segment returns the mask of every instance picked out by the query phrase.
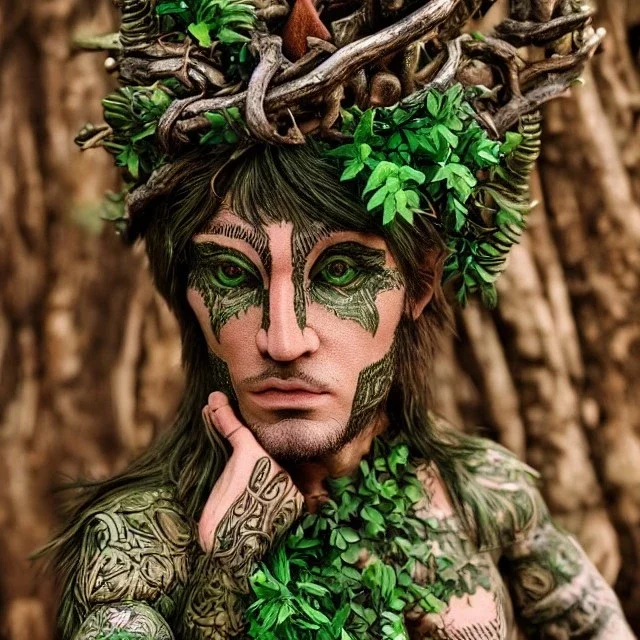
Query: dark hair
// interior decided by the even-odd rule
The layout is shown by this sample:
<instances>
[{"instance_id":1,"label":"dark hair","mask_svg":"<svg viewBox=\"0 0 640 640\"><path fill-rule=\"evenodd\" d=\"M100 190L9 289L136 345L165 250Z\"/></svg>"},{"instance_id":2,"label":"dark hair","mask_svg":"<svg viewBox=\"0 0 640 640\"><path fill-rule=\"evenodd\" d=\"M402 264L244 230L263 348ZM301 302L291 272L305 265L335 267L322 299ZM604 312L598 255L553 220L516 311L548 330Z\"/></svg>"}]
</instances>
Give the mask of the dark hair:
<instances>
[{"instance_id":1,"label":"dark hair","mask_svg":"<svg viewBox=\"0 0 640 640\"><path fill-rule=\"evenodd\" d=\"M201 421L201 409L207 402L212 376L208 350L201 330L186 299L189 248L192 236L210 220L225 194L230 195L235 212L256 224L282 218L301 224L319 221L340 228L374 231L384 237L407 281L407 300L416 300L430 287L434 295L421 316L414 321L404 321L400 324L398 371L387 405L393 431L402 435L418 457L435 461L456 504L461 507L457 461L480 447L475 440L441 426L430 415L429 379L433 354L439 332L450 323L450 312L440 284L440 268L446 256L445 247L426 217L417 216L414 227L401 221L383 227L345 183L340 183L337 171L312 141L295 149L256 144L231 162L228 153L214 151L191 153L176 165L173 181L177 186L135 221L133 232L144 239L155 284L177 317L181 333L186 384L184 396L173 424L142 455L116 476L97 482L82 481L66 486L81 490L69 505L68 526L41 553L53 552L53 562L65 590L57 624L64 638L72 635L79 623L75 609L68 603L83 527L104 501L126 487L143 489L169 483L176 487L177 496L188 516L197 519L212 487L228 459L227 444L207 431Z\"/></svg>"}]
</instances>

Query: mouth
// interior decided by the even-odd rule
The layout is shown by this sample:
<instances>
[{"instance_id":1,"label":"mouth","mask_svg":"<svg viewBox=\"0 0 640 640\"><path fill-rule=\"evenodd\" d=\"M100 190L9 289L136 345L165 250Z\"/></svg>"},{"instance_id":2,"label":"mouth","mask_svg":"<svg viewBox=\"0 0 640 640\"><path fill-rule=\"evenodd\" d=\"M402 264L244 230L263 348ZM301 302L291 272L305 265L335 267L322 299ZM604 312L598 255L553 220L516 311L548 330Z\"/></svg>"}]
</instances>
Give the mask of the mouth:
<instances>
[{"instance_id":1,"label":"mouth","mask_svg":"<svg viewBox=\"0 0 640 640\"><path fill-rule=\"evenodd\" d=\"M253 401L260 406L266 409L296 409L313 408L327 398L330 394L323 388L298 379L289 379L269 378L250 389L250 394Z\"/></svg>"}]
</instances>

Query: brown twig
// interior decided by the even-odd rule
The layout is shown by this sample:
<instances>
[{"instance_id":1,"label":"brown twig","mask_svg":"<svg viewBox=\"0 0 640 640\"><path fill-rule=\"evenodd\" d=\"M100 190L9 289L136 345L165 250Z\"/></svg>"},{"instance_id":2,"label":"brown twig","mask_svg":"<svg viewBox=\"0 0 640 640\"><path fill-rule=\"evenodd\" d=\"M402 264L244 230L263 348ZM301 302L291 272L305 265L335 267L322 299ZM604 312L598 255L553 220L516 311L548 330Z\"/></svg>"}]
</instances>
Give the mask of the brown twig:
<instances>
[{"instance_id":1,"label":"brown twig","mask_svg":"<svg viewBox=\"0 0 640 640\"><path fill-rule=\"evenodd\" d=\"M260 60L250 79L246 94L245 114L247 127L257 139L267 142L285 144L304 144L304 137L293 119L293 125L287 135L282 135L276 131L266 115L263 104L269 84L282 62L282 40L279 36L271 35L260 35L255 37L252 46L257 50Z\"/></svg>"},{"instance_id":2,"label":"brown twig","mask_svg":"<svg viewBox=\"0 0 640 640\"><path fill-rule=\"evenodd\" d=\"M561 74L549 73L543 82L524 94L514 94L507 104L500 108L492 117L499 135L503 135L512 126L517 122L520 116L533 110L552 99L566 92L577 80L587 59L593 54L601 42L605 34L605 30L600 28L592 36L581 51L579 60L583 62L577 68L573 67Z\"/></svg>"},{"instance_id":3,"label":"brown twig","mask_svg":"<svg viewBox=\"0 0 640 640\"><path fill-rule=\"evenodd\" d=\"M558 17L543 23L507 19L498 24L494 29L494 35L517 47L528 46L543 46L569 33L586 25L594 14L593 10L588 9L580 12Z\"/></svg>"}]
</instances>

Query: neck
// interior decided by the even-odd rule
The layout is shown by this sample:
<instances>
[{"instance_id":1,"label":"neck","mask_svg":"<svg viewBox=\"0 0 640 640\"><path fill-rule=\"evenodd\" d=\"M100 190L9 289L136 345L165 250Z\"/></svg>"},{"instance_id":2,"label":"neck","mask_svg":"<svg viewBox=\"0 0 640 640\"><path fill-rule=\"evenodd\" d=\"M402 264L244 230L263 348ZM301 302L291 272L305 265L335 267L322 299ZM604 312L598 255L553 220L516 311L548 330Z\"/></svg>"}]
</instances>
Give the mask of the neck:
<instances>
[{"instance_id":1,"label":"neck","mask_svg":"<svg viewBox=\"0 0 640 640\"><path fill-rule=\"evenodd\" d=\"M329 478L338 478L351 475L357 470L362 459L369 453L374 438L383 432L389 423L386 415L380 415L355 438L345 445L338 451L327 455L317 460L298 464L287 469L294 482L303 495L309 511L314 512L319 503L327 499L328 493L324 482Z\"/></svg>"}]
</instances>

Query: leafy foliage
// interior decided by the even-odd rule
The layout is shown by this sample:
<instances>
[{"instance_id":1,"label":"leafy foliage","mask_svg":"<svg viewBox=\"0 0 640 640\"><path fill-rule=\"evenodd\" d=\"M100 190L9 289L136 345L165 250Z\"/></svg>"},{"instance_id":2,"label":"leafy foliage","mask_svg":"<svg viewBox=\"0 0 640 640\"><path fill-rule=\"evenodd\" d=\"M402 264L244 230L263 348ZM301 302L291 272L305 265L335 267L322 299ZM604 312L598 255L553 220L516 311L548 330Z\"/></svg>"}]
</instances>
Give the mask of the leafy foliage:
<instances>
[{"instance_id":1,"label":"leafy foliage","mask_svg":"<svg viewBox=\"0 0 640 640\"><path fill-rule=\"evenodd\" d=\"M207 112L204 114L211 126L210 130L203 135L200 139L200 144L214 145L223 144L233 144L238 142L240 138L248 135L248 131L244 122L241 111L236 107L232 107L227 109L216 112Z\"/></svg>"},{"instance_id":2,"label":"leafy foliage","mask_svg":"<svg viewBox=\"0 0 640 640\"><path fill-rule=\"evenodd\" d=\"M467 99L461 85L456 84L443 93L433 90L420 102L412 106L396 105L388 108L370 109L364 112L356 107L343 111L343 132L353 136L353 142L325 151L328 156L336 158L342 169L341 180L355 180L369 211L382 215L383 224L391 224L398 216L411 225L416 214L428 215L442 234L451 252L445 268L445 278L459 277L458 300L464 304L469 292L479 289L488 305L495 304L495 281L499 273L496 262L504 263L505 252L498 247L493 235L497 228L509 224L523 226L528 204L514 202L504 190L491 189L492 180L497 175L509 184L511 178L505 165L522 141L521 134L509 132L503 142L492 140L475 119L475 111ZM491 271L486 268L485 262L492 265Z\"/></svg>"},{"instance_id":3,"label":"leafy foliage","mask_svg":"<svg viewBox=\"0 0 640 640\"><path fill-rule=\"evenodd\" d=\"M251 39L245 34L255 29L257 20L255 6L242 0L160 0L156 7L157 14L166 20L162 31L170 31L174 29L191 34L201 47L210 48L216 40L225 45L246 43Z\"/></svg>"},{"instance_id":4,"label":"leafy foliage","mask_svg":"<svg viewBox=\"0 0 640 640\"><path fill-rule=\"evenodd\" d=\"M316 515L308 515L266 559L262 566L250 579L254 600L248 608L249 637L264 640L367 640L371 639L404 640L408 638L403 616L404 609L416 606L427 612L439 612L449 597L460 588L450 559L433 554L428 532L438 521L423 521L415 516L414 506L423 496L423 488L409 460L409 447L403 443L387 444L378 439L374 443L373 460L363 460L356 478L341 478L331 482L331 498ZM413 581L413 571L417 562L435 564L438 578L427 588Z\"/></svg>"},{"instance_id":5,"label":"leafy foliage","mask_svg":"<svg viewBox=\"0 0 640 640\"><path fill-rule=\"evenodd\" d=\"M165 157L154 138L158 122L172 101L170 89L159 83L146 87L125 86L110 94L102 100L105 120L112 130L111 135L103 142L103 146L116 156L116 165L125 168L129 181L135 182L147 179L152 171L165 162Z\"/></svg>"},{"instance_id":6,"label":"leafy foliage","mask_svg":"<svg viewBox=\"0 0 640 640\"><path fill-rule=\"evenodd\" d=\"M106 635L102 633L96 637L96 640L154 640L148 636L142 634L129 632L124 630L115 630L110 632Z\"/></svg>"}]
</instances>

